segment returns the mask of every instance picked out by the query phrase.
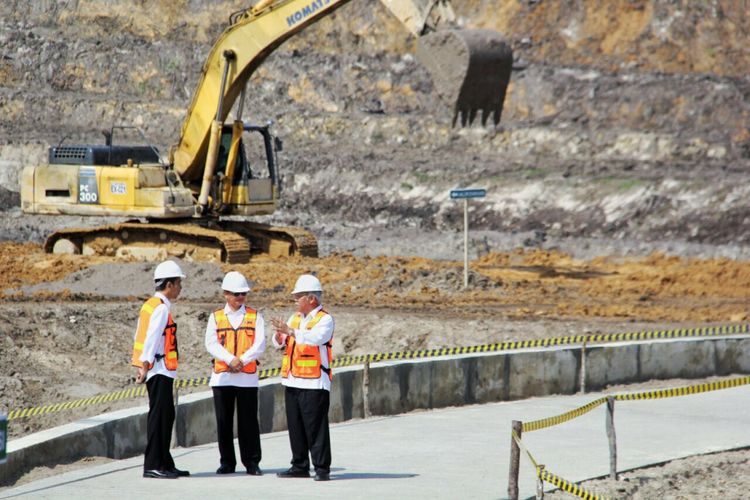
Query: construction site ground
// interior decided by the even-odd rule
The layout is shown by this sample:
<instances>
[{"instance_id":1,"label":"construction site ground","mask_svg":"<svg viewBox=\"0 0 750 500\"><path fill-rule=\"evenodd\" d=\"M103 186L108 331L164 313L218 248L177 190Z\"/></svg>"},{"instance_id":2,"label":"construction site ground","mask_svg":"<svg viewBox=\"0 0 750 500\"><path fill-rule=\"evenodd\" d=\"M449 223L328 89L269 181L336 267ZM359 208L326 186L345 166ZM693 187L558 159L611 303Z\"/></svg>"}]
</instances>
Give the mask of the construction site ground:
<instances>
[{"instance_id":1,"label":"construction site ground","mask_svg":"<svg viewBox=\"0 0 750 500\"><path fill-rule=\"evenodd\" d=\"M263 477L248 477L241 468L235 475L219 477L213 472L219 458L216 443L172 450L177 466L191 471L191 477L168 482L141 480L142 456L96 464L88 461L83 468L27 483L8 491L0 491L0 498L42 496L50 500L76 498L85 495L100 498L118 494L125 483L130 497L174 495L186 500L207 498L220 488L223 495L268 498L326 498L369 499L375 496L417 499L504 498L508 490L507 477L510 466L509 440L512 420L521 419L525 422L569 411L602 397L601 393L569 396L554 396L415 412L406 415L382 416L333 424L331 428L332 455L331 482L324 485L307 480L281 480L274 475L287 467L289 453L287 432L266 433L261 437ZM662 400L618 401L615 408L619 481L607 480L585 485L586 491L610 498L686 498L735 497L723 494L727 487L746 486L750 481L737 458L739 451L726 454L723 470L713 469L708 475L693 470L702 482L691 488L680 488L677 496L668 481L650 481L683 459L661 466L665 460L750 443L745 430L750 408L738 403L750 396L750 385ZM606 412L605 405L561 425L523 434L524 447L537 463L544 464L547 471L571 482L606 474L609 470L609 453L603 422ZM522 453L519 470L519 498L534 498L536 483L535 470L528 454ZM635 475L627 470L646 464L661 464ZM550 498L571 498L569 493L547 493ZM698 464L713 455L690 458ZM678 475L671 476L670 483L684 483ZM721 425L716 425L716 413L721 413ZM409 436L408 445L403 445L403 436ZM555 489L548 481L544 488Z\"/></svg>"},{"instance_id":2,"label":"construction site ground","mask_svg":"<svg viewBox=\"0 0 750 500\"><path fill-rule=\"evenodd\" d=\"M454 0L460 26L499 30L514 49L513 71L499 125L452 128L452 107L441 100L429 75L415 57L416 42L378 1L353 2L281 45L252 76L243 116L255 123L273 122L272 130L285 142L278 159L282 189L279 210L259 221L308 228L318 239L323 259L257 259L238 268L254 283L249 302L269 316L290 314L293 305L287 296L298 272L317 271L326 287L325 302L337 319L335 355L463 345L574 334L675 328L747 322L750 273L750 139L749 20L742 2L719 0L708 2L577 0ZM53 229L114 222L81 217L44 217L20 213L22 168L46 162L50 145L104 143L100 131L118 125L136 126L163 155L176 143L211 43L227 26L228 15L251 4L246 0L212 2L95 0L65 1L0 1L0 411L75 399L131 386L134 373L128 364L137 309L148 294L152 264L120 261L107 257L45 255L40 248ZM635 474L625 495L635 498L716 496L747 498L742 478L750 453L741 451L689 459ZM180 329L181 377L207 376L210 360L202 345L207 315L222 304L218 290L226 265L183 262L189 275L174 314ZM10 438L141 401L125 400L10 422ZM488 195L469 204L472 267L467 290L463 290L461 205L447 195L455 187L483 187ZM262 359L263 367L276 366L280 357L269 350ZM145 142L118 132L115 142ZM22 480L51 471L34 471Z\"/></svg>"},{"instance_id":3,"label":"construction site ground","mask_svg":"<svg viewBox=\"0 0 750 500\"><path fill-rule=\"evenodd\" d=\"M248 302L268 316L286 316L294 310L289 293L298 273L316 271L325 285L325 304L337 320L334 355L359 354L460 346L588 333L654 330L744 322L747 318L747 303L750 286L750 262L718 258L684 258L655 253L646 256L579 258L555 250L529 249L489 253L472 259L468 287L463 290L463 261L378 255L377 240L370 247L373 255L330 254L321 258L257 258L245 266L181 261L187 275L182 297L174 304L174 315L179 325L180 377L204 377L210 373L210 358L202 344L208 313L221 305L220 284L223 273L231 269L242 271L253 283ZM0 243L0 310L3 320L0 387L2 411L64 402L133 386L134 371L128 362L138 308L150 292L153 263L118 260L107 257L45 254L39 244ZM11 421L9 439L84 417L145 402L141 398L113 402ZM280 364L280 354L269 348L260 360L263 368ZM650 386L673 385L687 381L653 381ZM37 470L21 481L51 473ZM723 461L731 465L737 461L737 452Z\"/></svg>"}]
</instances>

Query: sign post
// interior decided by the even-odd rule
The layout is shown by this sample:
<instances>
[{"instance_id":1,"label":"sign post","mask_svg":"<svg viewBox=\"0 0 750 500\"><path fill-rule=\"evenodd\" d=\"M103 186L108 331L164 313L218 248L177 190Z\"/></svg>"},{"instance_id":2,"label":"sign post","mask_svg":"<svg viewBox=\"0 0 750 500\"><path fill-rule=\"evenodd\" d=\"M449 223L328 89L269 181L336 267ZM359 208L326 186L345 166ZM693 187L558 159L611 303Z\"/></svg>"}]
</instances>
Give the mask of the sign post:
<instances>
[{"instance_id":1,"label":"sign post","mask_svg":"<svg viewBox=\"0 0 750 500\"><path fill-rule=\"evenodd\" d=\"M458 189L450 191L450 199L463 199L464 209L464 288L468 288L468 200L471 198L481 198L486 196L486 189Z\"/></svg>"},{"instance_id":2,"label":"sign post","mask_svg":"<svg viewBox=\"0 0 750 500\"><path fill-rule=\"evenodd\" d=\"M0 464L5 463L7 458L7 416L0 414Z\"/></svg>"}]
</instances>

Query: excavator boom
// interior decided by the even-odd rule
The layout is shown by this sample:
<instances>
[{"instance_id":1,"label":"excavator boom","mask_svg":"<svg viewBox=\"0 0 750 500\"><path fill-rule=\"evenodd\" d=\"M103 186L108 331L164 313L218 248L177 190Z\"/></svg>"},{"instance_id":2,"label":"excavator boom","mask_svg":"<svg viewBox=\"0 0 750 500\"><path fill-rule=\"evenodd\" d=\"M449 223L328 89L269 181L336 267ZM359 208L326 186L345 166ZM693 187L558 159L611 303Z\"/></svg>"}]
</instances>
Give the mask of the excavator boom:
<instances>
[{"instance_id":1,"label":"excavator boom","mask_svg":"<svg viewBox=\"0 0 750 500\"><path fill-rule=\"evenodd\" d=\"M254 7L247 10L219 36L208 56L199 85L194 95L182 128L180 140L173 152L173 166L185 182L193 182L205 175L204 167L209 150L212 123L225 121L233 104L253 73L278 46L307 26L328 15L352 0L263 0ZM438 92L453 108L454 124L460 115L462 125L470 124L481 110L484 123L491 114L495 125L499 121L512 63L512 50L497 33L489 30L440 30L441 26L450 25L454 16L447 0L380 0L419 40L418 57L431 73Z\"/></svg>"},{"instance_id":2,"label":"excavator boom","mask_svg":"<svg viewBox=\"0 0 750 500\"><path fill-rule=\"evenodd\" d=\"M224 122L235 102L253 73L278 46L305 27L349 2L351 0L284 0L279 2L261 2L225 30L219 37L212 48L203 67L203 73L182 126L181 137L173 153L172 161L175 169L186 183L198 180L203 176L213 121ZM217 102L220 98L222 102L217 112Z\"/></svg>"}]
</instances>

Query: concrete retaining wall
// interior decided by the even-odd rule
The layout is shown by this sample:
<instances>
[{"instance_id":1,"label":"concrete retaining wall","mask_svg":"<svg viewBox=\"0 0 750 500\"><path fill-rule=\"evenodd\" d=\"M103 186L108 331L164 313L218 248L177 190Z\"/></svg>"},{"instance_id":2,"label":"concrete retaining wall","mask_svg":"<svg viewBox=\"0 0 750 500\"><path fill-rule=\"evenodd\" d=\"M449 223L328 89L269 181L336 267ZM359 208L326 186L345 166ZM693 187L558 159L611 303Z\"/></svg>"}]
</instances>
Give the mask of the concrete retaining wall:
<instances>
[{"instance_id":1,"label":"concrete retaining wall","mask_svg":"<svg viewBox=\"0 0 750 500\"><path fill-rule=\"evenodd\" d=\"M587 390L600 390L609 385L670 378L702 378L707 376L750 373L750 336L707 338L612 344L592 347L570 346L457 356L421 360L380 363L369 369L367 390L370 413L374 415L390 415L421 409L501 401L556 394L574 394L580 390L583 372ZM71 462L86 456L105 456L118 459L141 454L145 448L146 407L139 407L98 416L27 436L8 443L8 462L0 466L0 484L10 484L23 473L37 466ZM185 447L214 442L216 434L212 396L209 392L180 396L175 431L177 445ZM365 416L363 367L337 369L331 395L330 421L337 422ZM259 419L262 434L286 429L283 388L277 379L262 381L259 393Z\"/></svg>"}]
</instances>

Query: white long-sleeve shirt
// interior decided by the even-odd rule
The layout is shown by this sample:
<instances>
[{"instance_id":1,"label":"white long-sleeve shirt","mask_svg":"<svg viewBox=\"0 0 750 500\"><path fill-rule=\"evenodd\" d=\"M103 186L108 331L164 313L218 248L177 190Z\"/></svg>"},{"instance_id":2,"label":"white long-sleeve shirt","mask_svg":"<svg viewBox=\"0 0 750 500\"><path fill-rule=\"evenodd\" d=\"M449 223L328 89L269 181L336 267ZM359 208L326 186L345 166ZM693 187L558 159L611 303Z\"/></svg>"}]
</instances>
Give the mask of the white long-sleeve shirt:
<instances>
[{"instance_id":1,"label":"white long-sleeve shirt","mask_svg":"<svg viewBox=\"0 0 750 500\"><path fill-rule=\"evenodd\" d=\"M156 292L155 296L161 299L163 303L158 305L152 312L144 341L143 350L139 359L142 362L147 362L152 365L147 374L147 381L155 375L159 374L174 378L176 377L176 370L169 370L165 367L164 360L164 338L163 334L168 321L171 304L167 297L160 292ZM156 358L157 354L161 356L158 360ZM138 331L140 325L137 325L136 332Z\"/></svg>"},{"instance_id":2,"label":"white long-sleeve shirt","mask_svg":"<svg viewBox=\"0 0 750 500\"><path fill-rule=\"evenodd\" d=\"M258 367L255 374L240 372L236 373L230 372L212 373L209 383L212 386L259 387ZM205 335L205 346L208 352L215 358L229 364L235 356L222 346L219 342L216 330L216 322L213 312L209 317ZM257 311L255 330L255 336L253 344L240 358L244 365L259 358L264 351L266 346L264 320L261 313ZM240 328L247 310L244 305L234 312L227 303L223 309L232 327L235 329Z\"/></svg>"},{"instance_id":3,"label":"white long-sleeve shirt","mask_svg":"<svg viewBox=\"0 0 750 500\"><path fill-rule=\"evenodd\" d=\"M316 315L322 309L322 305L316 308L306 316L302 318L298 329L294 329L295 339L297 343L304 344L322 346L331 340L334 332L334 322L332 316L327 314L311 329L307 330L307 325ZM290 370L286 378L282 378L282 384L286 386L304 389L320 389L331 390L331 380L329 376L325 371L321 371L321 376L316 379L297 378L292 375ZM323 367L330 368L330 363L328 357L327 348L321 347L321 362ZM283 343L279 344L274 334L272 339L273 345L278 349L282 348L286 346L286 339L283 339ZM287 322L290 327L293 316L291 316Z\"/></svg>"}]
</instances>

